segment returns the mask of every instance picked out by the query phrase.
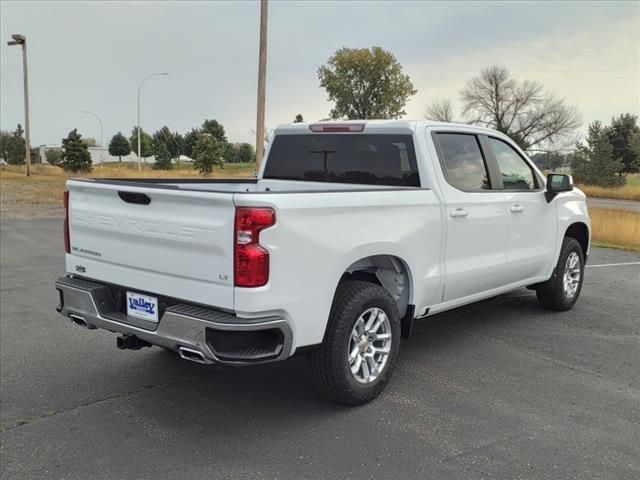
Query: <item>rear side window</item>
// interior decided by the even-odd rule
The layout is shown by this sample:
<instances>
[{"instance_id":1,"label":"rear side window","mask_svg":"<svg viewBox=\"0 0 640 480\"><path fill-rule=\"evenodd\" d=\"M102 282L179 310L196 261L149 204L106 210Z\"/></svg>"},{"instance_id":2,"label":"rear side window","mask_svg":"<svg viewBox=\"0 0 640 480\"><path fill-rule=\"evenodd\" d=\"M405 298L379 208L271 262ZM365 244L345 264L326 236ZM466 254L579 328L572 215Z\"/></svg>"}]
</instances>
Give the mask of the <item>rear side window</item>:
<instances>
[{"instance_id":1,"label":"rear side window","mask_svg":"<svg viewBox=\"0 0 640 480\"><path fill-rule=\"evenodd\" d=\"M441 161L448 183L457 188L464 191L490 190L491 188L486 165L476 136L468 134L448 133L438 133L437 137L440 148Z\"/></svg>"},{"instance_id":2,"label":"rear side window","mask_svg":"<svg viewBox=\"0 0 640 480\"><path fill-rule=\"evenodd\" d=\"M263 175L264 179L279 179L323 182L416 187L420 184L412 135L360 134L300 134L298 135L276 135L272 144Z\"/></svg>"}]
</instances>

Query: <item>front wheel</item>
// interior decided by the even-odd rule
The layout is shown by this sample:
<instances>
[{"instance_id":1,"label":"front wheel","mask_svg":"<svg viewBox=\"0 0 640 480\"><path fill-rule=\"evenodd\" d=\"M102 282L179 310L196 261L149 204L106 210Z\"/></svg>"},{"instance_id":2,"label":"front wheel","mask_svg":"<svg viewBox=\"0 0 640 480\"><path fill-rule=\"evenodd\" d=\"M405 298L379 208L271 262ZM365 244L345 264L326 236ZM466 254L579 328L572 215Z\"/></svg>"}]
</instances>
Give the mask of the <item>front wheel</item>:
<instances>
[{"instance_id":1,"label":"front wheel","mask_svg":"<svg viewBox=\"0 0 640 480\"><path fill-rule=\"evenodd\" d=\"M385 387L392 375L399 352L400 332L400 320L395 302L386 290L379 285L363 281L346 281L340 285L334 300L323 345L309 355L309 365L316 388L324 395L334 401L351 405L363 404L375 398Z\"/></svg>"},{"instance_id":2,"label":"front wheel","mask_svg":"<svg viewBox=\"0 0 640 480\"><path fill-rule=\"evenodd\" d=\"M538 300L545 308L558 311L563 311L568 310L573 307L580 294L584 278L584 254L581 246L578 241L570 237L565 237L563 243L559 259L551 279L544 283L538 286L536 293Z\"/></svg>"}]
</instances>

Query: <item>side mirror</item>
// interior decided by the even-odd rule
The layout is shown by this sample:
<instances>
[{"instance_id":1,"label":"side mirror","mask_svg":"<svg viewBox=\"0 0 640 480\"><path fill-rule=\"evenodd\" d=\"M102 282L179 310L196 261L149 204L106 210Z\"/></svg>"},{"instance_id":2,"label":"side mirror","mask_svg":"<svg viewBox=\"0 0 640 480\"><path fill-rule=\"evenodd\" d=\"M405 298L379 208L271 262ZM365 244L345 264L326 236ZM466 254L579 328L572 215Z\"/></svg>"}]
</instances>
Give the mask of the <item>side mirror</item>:
<instances>
[{"instance_id":1,"label":"side mirror","mask_svg":"<svg viewBox=\"0 0 640 480\"><path fill-rule=\"evenodd\" d=\"M547 176L546 188L545 197L548 203L552 201L558 193L572 191L574 187L573 186L573 180L571 175L561 174L554 174L552 173Z\"/></svg>"}]
</instances>

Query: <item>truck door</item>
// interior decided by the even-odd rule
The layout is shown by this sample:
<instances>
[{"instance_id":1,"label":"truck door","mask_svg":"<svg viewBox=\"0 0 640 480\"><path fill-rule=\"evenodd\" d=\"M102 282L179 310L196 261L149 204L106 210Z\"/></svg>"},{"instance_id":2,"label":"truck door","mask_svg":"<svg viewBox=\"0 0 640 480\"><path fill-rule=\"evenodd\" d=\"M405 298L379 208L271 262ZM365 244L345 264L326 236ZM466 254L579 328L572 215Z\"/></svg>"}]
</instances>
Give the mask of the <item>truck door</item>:
<instances>
[{"instance_id":1,"label":"truck door","mask_svg":"<svg viewBox=\"0 0 640 480\"><path fill-rule=\"evenodd\" d=\"M507 254L506 250L508 235L507 196L504 191L492 189L489 165L482 150L480 138L476 134L457 131L439 131L432 134L440 162L435 166L444 181L440 181L446 205L445 282L443 302L459 299L500 287L508 283Z\"/></svg>"},{"instance_id":2,"label":"truck door","mask_svg":"<svg viewBox=\"0 0 640 480\"><path fill-rule=\"evenodd\" d=\"M503 188L507 196L507 204L509 231L507 246L507 259L509 266L509 283L546 275L554 261L554 248L556 239L557 221L556 204L547 202L544 195L544 185L539 177L521 154L508 143L501 139L488 136L487 143L490 147L490 154L494 155Z\"/></svg>"}]
</instances>

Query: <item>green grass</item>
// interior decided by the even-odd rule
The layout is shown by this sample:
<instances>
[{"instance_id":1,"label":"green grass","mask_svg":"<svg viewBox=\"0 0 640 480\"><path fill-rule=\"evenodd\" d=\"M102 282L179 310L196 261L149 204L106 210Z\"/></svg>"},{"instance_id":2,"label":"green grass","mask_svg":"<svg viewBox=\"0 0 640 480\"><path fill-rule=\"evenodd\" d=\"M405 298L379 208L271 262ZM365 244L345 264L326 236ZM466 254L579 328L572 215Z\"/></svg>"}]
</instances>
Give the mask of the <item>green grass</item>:
<instances>
[{"instance_id":1,"label":"green grass","mask_svg":"<svg viewBox=\"0 0 640 480\"><path fill-rule=\"evenodd\" d=\"M635 173L637 174L631 174L627 175L626 179L626 183L629 185L640 185L640 173Z\"/></svg>"}]
</instances>

